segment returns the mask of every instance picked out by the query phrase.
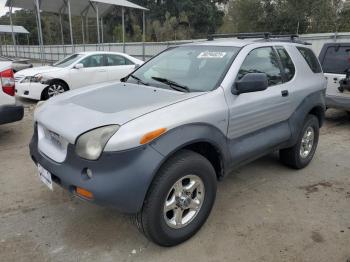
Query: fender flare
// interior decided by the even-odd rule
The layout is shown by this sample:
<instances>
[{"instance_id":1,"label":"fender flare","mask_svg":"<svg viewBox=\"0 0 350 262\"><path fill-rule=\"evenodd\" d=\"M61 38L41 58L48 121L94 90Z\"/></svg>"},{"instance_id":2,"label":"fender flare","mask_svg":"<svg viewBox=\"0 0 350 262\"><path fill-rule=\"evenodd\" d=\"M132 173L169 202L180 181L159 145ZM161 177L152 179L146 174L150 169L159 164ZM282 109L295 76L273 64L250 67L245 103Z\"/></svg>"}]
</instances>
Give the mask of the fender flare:
<instances>
[{"instance_id":1,"label":"fender flare","mask_svg":"<svg viewBox=\"0 0 350 262\"><path fill-rule=\"evenodd\" d=\"M220 156L223 166L224 171L229 164L230 158L230 152L228 147L227 138L225 134L220 130L214 126L204 123L194 123L181 126L173 129L169 131L159 138L154 141L150 144L155 150L161 154L164 158L158 169L159 169L166 160L174 154L180 150L194 144L199 143L207 143L214 147L218 152Z\"/></svg>"}]
</instances>

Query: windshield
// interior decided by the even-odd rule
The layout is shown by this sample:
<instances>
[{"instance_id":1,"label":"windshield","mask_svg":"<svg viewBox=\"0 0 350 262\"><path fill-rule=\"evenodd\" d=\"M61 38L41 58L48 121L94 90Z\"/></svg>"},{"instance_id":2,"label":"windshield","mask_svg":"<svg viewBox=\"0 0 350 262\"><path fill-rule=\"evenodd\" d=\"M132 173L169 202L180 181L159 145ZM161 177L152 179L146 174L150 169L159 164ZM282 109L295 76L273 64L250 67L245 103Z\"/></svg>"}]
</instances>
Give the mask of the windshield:
<instances>
[{"instance_id":1,"label":"windshield","mask_svg":"<svg viewBox=\"0 0 350 262\"><path fill-rule=\"evenodd\" d=\"M179 90L180 87L183 91L197 92L203 92L210 91L216 88L220 79L230 65L239 48L235 47L203 46L182 46L164 52L147 63L138 70L127 80L128 82L145 84L163 88L171 88Z\"/></svg>"},{"instance_id":2,"label":"windshield","mask_svg":"<svg viewBox=\"0 0 350 262\"><path fill-rule=\"evenodd\" d=\"M59 61L54 64L53 65L53 66L58 67L64 68L69 66L71 65L83 57L85 55L79 54L74 54L72 55L67 57L62 60Z\"/></svg>"}]
</instances>

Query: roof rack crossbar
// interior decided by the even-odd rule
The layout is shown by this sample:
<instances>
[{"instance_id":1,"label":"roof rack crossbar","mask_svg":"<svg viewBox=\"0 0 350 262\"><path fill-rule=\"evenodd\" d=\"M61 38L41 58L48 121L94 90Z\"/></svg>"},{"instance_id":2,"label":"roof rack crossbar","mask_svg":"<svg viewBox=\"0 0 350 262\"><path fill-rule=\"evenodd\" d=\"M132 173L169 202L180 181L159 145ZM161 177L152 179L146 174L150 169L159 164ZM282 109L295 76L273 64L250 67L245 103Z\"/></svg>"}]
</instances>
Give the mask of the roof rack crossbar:
<instances>
[{"instance_id":1,"label":"roof rack crossbar","mask_svg":"<svg viewBox=\"0 0 350 262\"><path fill-rule=\"evenodd\" d=\"M274 34L267 32L258 32L256 33L245 33L225 34L212 34L208 35L208 41L212 41L217 38L228 38L249 39L263 39L267 41L273 39L281 39L282 41L289 42L293 42L308 45L309 43L298 40L299 36L300 35L294 34ZM286 38L290 40L287 41Z\"/></svg>"},{"instance_id":2,"label":"roof rack crossbar","mask_svg":"<svg viewBox=\"0 0 350 262\"><path fill-rule=\"evenodd\" d=\"M257 32L255 33L242 33L222 34L212 34L208 35L208 39L223 38L230 38L235 37L243 39L248 38L263 38L267 39L272 38L297 38L300 36L296 34L273 34L269 32Z\"/></svg>"}]
</instances>

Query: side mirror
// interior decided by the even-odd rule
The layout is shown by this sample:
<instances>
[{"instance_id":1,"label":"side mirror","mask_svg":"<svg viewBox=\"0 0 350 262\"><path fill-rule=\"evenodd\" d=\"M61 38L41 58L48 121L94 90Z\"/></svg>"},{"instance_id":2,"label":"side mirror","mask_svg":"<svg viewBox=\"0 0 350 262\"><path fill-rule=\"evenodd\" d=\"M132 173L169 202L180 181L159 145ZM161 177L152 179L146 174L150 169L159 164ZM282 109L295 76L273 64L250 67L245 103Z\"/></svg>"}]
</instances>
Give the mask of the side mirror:
<instances>
[{"instance_id":1,"label":"side mirror","mask_svg":"<svg viewBox=\"0 0 350 262\"><path fill-rule=\"evenodd\" d=\"M80 69L84 68L84 65L81 63L79 63L75 65L74 68L75 69Z\"/></svg>"},{"instance_id":2,"label":"side mirror","mask_svg":"<svg viewBox=\"0 0 350 262\"><path fill-rule=\"evenodd\" d=\"M239 95L239 94L255 92L262 91L266 90L268 87L268 79L266 74L262 73L248 73L240 80L235 83L232 89L232 93L235 95Z\"/></svg>"},{"instance_id":3,"label":"side mirror","mask_svg":"<svg viewBox=\"0 0 350 262\"><path fill-rule=\"evenodd\" d=\"M139 68L141 65L137 64L136 63L134 68L135 70Z\"/></svg>"}]
</instances>

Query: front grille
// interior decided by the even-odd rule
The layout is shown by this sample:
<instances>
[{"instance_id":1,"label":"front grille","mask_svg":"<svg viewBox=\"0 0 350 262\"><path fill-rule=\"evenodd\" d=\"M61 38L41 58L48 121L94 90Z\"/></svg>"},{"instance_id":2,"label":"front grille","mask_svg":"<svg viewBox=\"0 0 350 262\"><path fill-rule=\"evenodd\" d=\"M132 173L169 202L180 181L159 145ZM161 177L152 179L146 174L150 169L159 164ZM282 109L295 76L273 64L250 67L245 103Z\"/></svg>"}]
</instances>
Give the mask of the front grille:
<instances>
[{"instance_id":1,"label":"front grille","mask_svg":"<svg viewBox=\"0 0 350 262\"><path fill-rule=\"evenodd\" d=\"M48 157L53 160L57 162L61 163L65 160L67 153L68 146L69 142L66 139L59 135L47 129L43 126L39 124L38 127L38 135L39 139L38 146L40 151Z\"/></svg>"},{"instance_id":2,"label":"front grille","mask_svg":"<svg viewBox=\"0 0 350 262\"><path fill-rule=\"evenodd\" d=\"M25 78L25 76L21 75L19 76L15 76L15 82L20 82L21 80Z\"/></svg>"}]
</instances>

